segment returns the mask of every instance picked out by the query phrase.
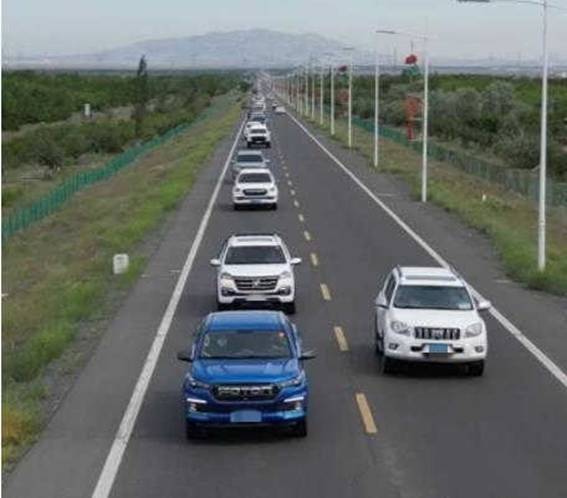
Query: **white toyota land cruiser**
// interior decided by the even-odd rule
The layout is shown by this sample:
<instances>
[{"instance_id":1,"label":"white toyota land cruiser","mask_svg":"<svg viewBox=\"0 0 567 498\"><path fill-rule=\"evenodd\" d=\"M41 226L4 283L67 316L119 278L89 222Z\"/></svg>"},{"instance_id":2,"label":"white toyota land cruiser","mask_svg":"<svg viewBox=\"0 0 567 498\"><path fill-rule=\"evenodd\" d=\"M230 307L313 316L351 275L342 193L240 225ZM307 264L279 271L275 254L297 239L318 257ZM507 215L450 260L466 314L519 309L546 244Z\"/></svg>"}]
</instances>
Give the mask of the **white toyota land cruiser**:
<instances>
[{"instance_id":1,"label":"white toyota land cruiser","mask_svg":"<svg viewBox=\"0 0 567 498\"><path fill-rule=\"evenodd\" d=\"M300 258L292 258L283 240L276 234L235 234L228 238L223 245L217 259L211 259L211 265L217 268L217 303L220 310L239 304L274 304L281 305L286 313L295 314L295 289L294 266L302 262Z\"/></svg>"},{"instance_id":2,"label":"white toyota land cruiser","mask_svg":"<svg viewBox=\"0 0 567 498\"><path fill-rule=\"evenodd\" d=\"M381 356L383 373L393 373L401 361L412 362L438 362L467 364L469 373L474 376L482 376L487 352L487 334L485 324L479 313L490 308L489 301L476 302L467 285L460 276L448 269L433 267L396 267L388 276L375 301L375 346L377 354Z\"/></svg>"}]
</instances>

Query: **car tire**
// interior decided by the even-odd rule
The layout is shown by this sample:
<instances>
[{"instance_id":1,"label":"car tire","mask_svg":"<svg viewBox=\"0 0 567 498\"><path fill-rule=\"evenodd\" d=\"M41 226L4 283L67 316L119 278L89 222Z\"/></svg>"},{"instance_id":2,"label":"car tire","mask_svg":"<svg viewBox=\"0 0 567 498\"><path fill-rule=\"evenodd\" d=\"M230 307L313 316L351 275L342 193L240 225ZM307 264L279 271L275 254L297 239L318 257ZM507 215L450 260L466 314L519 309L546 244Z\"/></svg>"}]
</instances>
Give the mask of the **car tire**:
<instances>
[{"instance_id":1,"label":"car tire","mask_svg":"<svg viewBox=\"0 0 567 498\"><path fill-rule=\"evenodd\" d=\"M239 205L235 203L233 203L233 207L234 211L236 211L240 210L240 205Z\"/></svg>"},{"instance_id":2,"label":"car tire","mask_svg":"<svg viewBox=\"0 0 567 498\"><path fill-rule=\"evenodd\" d=\"M485 363L484 360L480 360L475 362L468 365L468 374L473 377L479 377L483 375L484 371L484 367Z\"/></svg>"},{"instance_id":3,"label":"car tire","mask_svg":"<svg viewBox=\"0 0 567 498\"><path fill-rule=\"evenodd\" d=\"M307 437L308 433L308 430L307 419L305 418L295 424L292 429L292 435L295 437L299 438L303 438Z\"/></svg>"},{"instance_id":4,"label":"car tire","mask_svg":"<svg viewBox=\"0 0 567 498\"><path fill-rule=\"evenodd\" d=\"M382 363L382 373L386 375L398 373L399 369L399 364L398 360L394 359L383 354L381 359Z\"/></svg>"},{"instance_id":5,"label":"car tire","mask_svg":"<svg viewBox=\"0 0 567 498\"><path fill-rule=\"evenodd\" d=\"M185 426L185 435L187 440L204 439L207 435L206 430L197 426L196 424L192 422L186 421Z\"/></svg>"},{"instance_id":6,"label":"car tire","mask_svg":"<svg viewBox=\"0 0 567 498\"><path fill-rule=\"evenodd\" d=\"M275 203L271 205L271 209L273 210L277 210L278 209L278 205L279 204Z\"/></svg>"},{"instance_id":7,"label":"car tire","mask_svg":"<svg viewBox=\"0 0 567 498\"><path fill-rule=\"evenodd\" d=\"M380 339L378 335L375 335L374 346L375 350L375 354L378 356L382 356L383 354L383 346L380 341Z\"/></svg>"},{"instance_id":8,"label":"car tire","mask_svg":"<svg viewBox=\"0 0 567 498\"><path fill-rule=\"evenodd\" d=\"M296 312L296 305L295 301L292 302L283 304L283 309L286 314L291 315L295 314Z\"/></svg>"}]
</instances>

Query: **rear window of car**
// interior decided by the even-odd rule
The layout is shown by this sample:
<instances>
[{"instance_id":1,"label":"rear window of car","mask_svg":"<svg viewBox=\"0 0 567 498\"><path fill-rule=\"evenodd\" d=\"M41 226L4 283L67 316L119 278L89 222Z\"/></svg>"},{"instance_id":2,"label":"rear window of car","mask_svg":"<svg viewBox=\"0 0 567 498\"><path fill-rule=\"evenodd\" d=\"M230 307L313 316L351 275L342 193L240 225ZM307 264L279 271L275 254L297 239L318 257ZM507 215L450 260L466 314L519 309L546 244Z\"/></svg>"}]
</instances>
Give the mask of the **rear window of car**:
<instances>
[{"instance_id":1,"label":"rear window of car","mask_svg":"<svg viewBox=\"0 0 567 498\"><path fill-rule=\"evenodd\" d=\"M260 173L249 173L245 174L241 174L238 180L241 183L271 183L272 181L270 174Z\"/></svg>"},{"instance_id":2,"label":"rear window of car","mask_svg":"<svg viewBox=\"0 0 567 498\"><path fill-rule=\"evenodd\" d=\"M244 154L240 154L242 155L238 155L238 162L245 162L252 163L259 162L257 163L263 162L263 157L259 155L253 154L248 154L250 155Z\"/></svg>"}]
</instances>

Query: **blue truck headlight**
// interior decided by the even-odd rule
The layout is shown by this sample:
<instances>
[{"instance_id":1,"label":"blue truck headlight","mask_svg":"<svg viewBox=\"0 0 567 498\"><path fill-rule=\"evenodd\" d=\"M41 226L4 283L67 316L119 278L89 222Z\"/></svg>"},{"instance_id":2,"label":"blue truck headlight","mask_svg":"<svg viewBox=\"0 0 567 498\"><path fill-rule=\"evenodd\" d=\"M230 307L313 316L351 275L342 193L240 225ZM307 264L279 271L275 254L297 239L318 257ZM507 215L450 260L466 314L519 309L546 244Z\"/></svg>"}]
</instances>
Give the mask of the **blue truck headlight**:
<instances>
[{"instance_id":1,"label":"blue truck headlight","mask_svg":"<svg viewBox=\"0 0 567 498\"><path fill-rule=\"evenodd\" d=\"M278 388L283 389L289 387L296 387L302 385L305 381L305 375L302 371L297 377L282 382L278 384Z\"/></svg>"}]
</instances>

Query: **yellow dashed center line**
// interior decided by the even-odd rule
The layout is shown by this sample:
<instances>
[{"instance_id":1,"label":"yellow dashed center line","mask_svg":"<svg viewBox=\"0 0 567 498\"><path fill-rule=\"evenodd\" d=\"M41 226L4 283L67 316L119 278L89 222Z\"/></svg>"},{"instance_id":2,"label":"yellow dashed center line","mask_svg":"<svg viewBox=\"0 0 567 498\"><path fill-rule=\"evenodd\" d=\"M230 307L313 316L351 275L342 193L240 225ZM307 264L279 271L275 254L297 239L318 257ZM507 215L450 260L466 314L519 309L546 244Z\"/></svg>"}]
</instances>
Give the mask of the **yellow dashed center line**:
<instances>
[{"instance_id":1,"label":"yellow dashed center line","mask_svg":"<svg viewBox=\"0 0 567 498\"><path fill-rule=\"evenodd\" d=\"M307 241L311 241L312 240L311 235L308 231L304 231L304 236Z\"/></svg>"},{"instance_id":2,"label":"yellow dashed center line","mask_svg":"<svg viewBox=\"0 0 567 498\"><path fill-rule=\"evenodd\" d=\"M301 223L305 222L305 219L303 215L301 214L299 214L298 217L300 222L303 222Z\"/></svg>"},{"instance_id":3,"label":"yellow dashed center line","mask_svg":"<svg viewBox=\"0 0 567 498\"><path fill-rule=\"evenodd\" d=\"M319 286L321 287L321 292L324 300L329 301L331 300L331 294L329 289L327 285L323 283Z\"/></svg>"},{"instance_id":4,"label":"yellow dashed center line","mask_svg":"<svg viewBox=\"0 0 567 498\"><path fill-rule=\"evenodd\" d=\"M310 256L311 262L314 267L318 267L319 263L318 257L316 253L311 253Z\"/></svg>"},{"instance_id":5,"label":"yellow dashed center line","mask_svg":"<svg viewBox=\"0 0 567 498\"><path fill-rule=\"evenodd\" d=\"M365 395L362 393L356 393L356 400L362 419L365 430L367 434L376 434L377 430L372 413L371 411Z\"/></svg>"},{"instance_id":6,"label":"yellow dashed center line","mask_svg":"<svg viewBox=\"0 0 567 498\"><path fill-rule=\"evenodd\" d=\"M300 206L299 202L296 200L294 200L294 206L297 208L301 207Z\"/></svg>"},{"instance_id":7,"label":"yellow dashed center line","mask_svg":"<svg viewBox=\"0 0 567 498\"><path fill-rule=\"evenodd\" d=\"M348 341L347 343L346 337L343 330L341 326L335 326L334 329L335 336L338 344L339 349L341 352L345 352L349 350Z\"/></svg>"}]
</instances>

